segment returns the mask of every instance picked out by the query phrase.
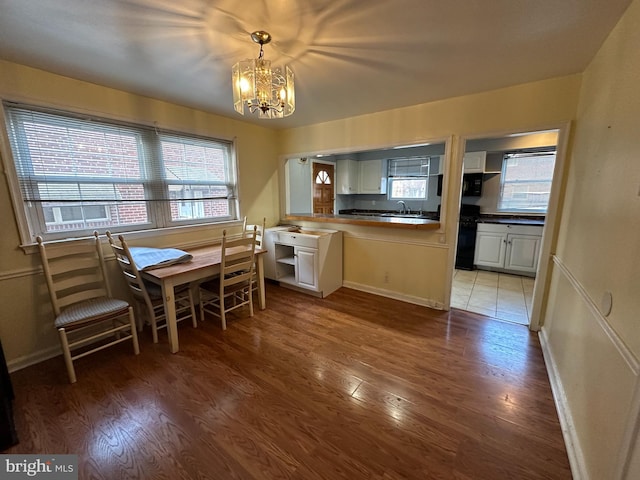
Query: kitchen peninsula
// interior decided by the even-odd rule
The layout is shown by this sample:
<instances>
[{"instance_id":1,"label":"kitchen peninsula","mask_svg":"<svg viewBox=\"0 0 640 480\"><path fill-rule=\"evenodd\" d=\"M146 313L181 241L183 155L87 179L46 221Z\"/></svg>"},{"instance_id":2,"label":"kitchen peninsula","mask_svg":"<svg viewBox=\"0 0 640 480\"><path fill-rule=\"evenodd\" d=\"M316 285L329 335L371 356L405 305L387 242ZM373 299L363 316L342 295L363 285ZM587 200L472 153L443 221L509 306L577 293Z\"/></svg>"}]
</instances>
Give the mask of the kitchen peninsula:
<instances>
[{"instance_id":1,"label":"kitchen peninsula","mask_svg":"<svg viewBox=\"0 0 640 480\"><path fill-rule=\"evenodd\" d=\"M283 222L298 221L307 221L327 223L336 223L363 226L406 229L421 230L435 230L439 229L441 225L439 221L427 218L419 217L385 216L358 215L348 214L326 214L292 213L284 216Z\"/></svg>"}]
</instances>

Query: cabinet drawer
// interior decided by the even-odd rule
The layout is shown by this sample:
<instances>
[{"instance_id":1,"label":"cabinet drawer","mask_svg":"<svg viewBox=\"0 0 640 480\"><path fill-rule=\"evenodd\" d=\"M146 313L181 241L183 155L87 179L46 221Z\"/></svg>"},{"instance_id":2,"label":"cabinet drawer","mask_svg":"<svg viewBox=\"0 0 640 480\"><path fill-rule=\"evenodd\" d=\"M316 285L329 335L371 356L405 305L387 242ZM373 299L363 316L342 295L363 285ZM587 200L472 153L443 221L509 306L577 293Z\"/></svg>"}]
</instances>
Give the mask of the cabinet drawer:
<instances>
[{"instance_id":1,"label":"cabinet drawer","mask_svg":"<svg viewBox=\"0 0 640 480\"><path fill-rule=\"evenodd\" d=\"M479 223L477 227L479 232L486 232L510 234L535 235L542 236L543 228L542 226L528 225L504 224Z\"/></svg>"},{"instance_id":2,"label":"cabinet drawer","mask_svg":"<svg viewBox=\"0 0 640 480\"><path fill-rule=\"evenodd\" d=\"M285 232L279 232L275 243L279 243L285 245L297 246L313 248L318 248L318 236L297 233Z\"/></svg>"}]
</instances>

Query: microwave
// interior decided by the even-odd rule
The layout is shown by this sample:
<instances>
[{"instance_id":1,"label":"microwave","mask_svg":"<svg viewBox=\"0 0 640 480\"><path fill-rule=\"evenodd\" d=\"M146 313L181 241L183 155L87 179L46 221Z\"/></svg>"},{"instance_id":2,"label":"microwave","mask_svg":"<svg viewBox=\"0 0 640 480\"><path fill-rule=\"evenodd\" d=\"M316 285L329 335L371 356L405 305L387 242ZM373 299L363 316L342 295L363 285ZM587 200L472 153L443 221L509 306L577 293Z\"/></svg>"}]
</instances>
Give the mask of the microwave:
<instances>
[{"instance_id":1,"label":"microwave","mask_svg":"<svg viewBox=\"0 0 640 480\"><path fill-rule=\"evenodd\" d=\"M481 196L482 193L483 175L482 173L475 173L471 174L463 174L462 192L462 196Z\"/></svg>"}]
</instances>

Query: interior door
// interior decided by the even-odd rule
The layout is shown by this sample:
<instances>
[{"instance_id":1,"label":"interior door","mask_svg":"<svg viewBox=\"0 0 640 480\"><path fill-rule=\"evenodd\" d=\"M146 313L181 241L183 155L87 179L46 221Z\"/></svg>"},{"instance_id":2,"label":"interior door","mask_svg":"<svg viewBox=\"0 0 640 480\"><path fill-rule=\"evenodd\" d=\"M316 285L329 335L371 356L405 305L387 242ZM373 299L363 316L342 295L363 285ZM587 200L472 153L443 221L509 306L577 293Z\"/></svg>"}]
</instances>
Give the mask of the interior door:
<instances>
[{"instance_id":1,"label":"interior door","mask_svg":"<svg viewBox=\"0 0 640 480\"><path fill-rule=\"evenodd\" d=\"M335 177L333 164L317 163L313 163L313 213L326 214L334 214L334 179Z\"/></svg>"}]
</instances>

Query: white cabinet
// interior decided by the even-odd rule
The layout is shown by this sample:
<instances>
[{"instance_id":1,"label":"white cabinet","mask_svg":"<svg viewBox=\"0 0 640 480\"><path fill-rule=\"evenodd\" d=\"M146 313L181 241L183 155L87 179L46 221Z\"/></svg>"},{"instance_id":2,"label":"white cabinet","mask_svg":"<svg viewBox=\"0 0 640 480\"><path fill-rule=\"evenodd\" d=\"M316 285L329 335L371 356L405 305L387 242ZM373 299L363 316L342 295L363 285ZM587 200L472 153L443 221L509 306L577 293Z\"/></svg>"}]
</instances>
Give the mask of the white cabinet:
<instances>
[{"instance_id":1,"label":"white cabinet","mask_svg":"<svg viewBox=\"0 0 640 480\"><path fill-rule=\"evenodd\" d=\"M295 281L298 286L316 290L318 286L318 251L319 250L301 247L294 247L295 267Z\"/></svg>"},{"instance_id":2,"label":"white cabinet","mask_svg":"<svg viewBox=\"0 0 640 480\"><path fill-rule=\"evenodd\" d=\"M483 266L499 268L504 268L504 263L506 248L506 232L481 231L479 224L476 236L476 240L474 260L474 264L478 266Z\"/></svg>"},{"instance_id":3,"label":"white cabinet","mask_svg":"<svg viewBox=\"0 0 640 480\"><path fill-rule=\"evenodd\" d=\"M430 175L442 175L444 174L445 162L445 157L444 155L441 155L433 157L432 155L431 160L431 166ZM434 160L438 161L437 162L437 168L433 168L434 164Z\"/></svg>"},{"instance_id":4,"label":"white cabinet","mask_svg":"<svg viewBox=\"0 0 640 480\"><path fill-rule=\"evenodd\" d=\"M509 271L535 274L537 269L543 226L508 225L502 224L478 224L474 261L475 266Z\"/></svg>"},{"instance_id":5,"label":"white cabinet","mask_svg":"<svg viewBox=\"0 0 640 480\"><path fill-rule=\"evenodd\" d=\"M379 160L373 160L359 161L359 186L358 193L367 194L382 194L386 193L386 176L383 171L384 163L380 158Z\"/></svg>"},{"instance_id":6,"label":"white cabinet","mask_svg":"<svg viewBox=\"0 0 640 480\"><path fill-rule=\"evenodd\" d=\"M357 160L347 159L346 159L336 161L337 194L353 194L358 193L359 171L359 166Z\"/></svg>"},{"instance_id":7,"label":"white cabinet","mask_svg":"<svg viewBox=\"0 0 640 480\"><path fill-rule=\"evenodd\" d=\"M466 152L463 157L463 169L464 173L484 173L485 169L486 161L486 151L479 151L477 152Z\"/></svg>"},{"instance_id":8,"label":"white cabinet","mask_svg":"<svg viewBox=\"0 0 640 480\"><path fill-rule=\"evenodd\" d=\"M265 239L265 246L267 253L265 259L265 277L279 282L281 285L302 290L323 298L342 286L342 232L322 229L292 229L288 227L275 227L266 230Z\"/></svg>"},{"instance_id":9,"label":"white cabinet","mask_svg":"<svg viewBox=\"0 0 640 480\"><path fill-rule=\"evenodd\" d=\"M386 176L384 170L384 163L382 159L357 161L350 159L341 159L336 162L337 194L382 194L386 193Z\"/></svg>"}]
</instances>

